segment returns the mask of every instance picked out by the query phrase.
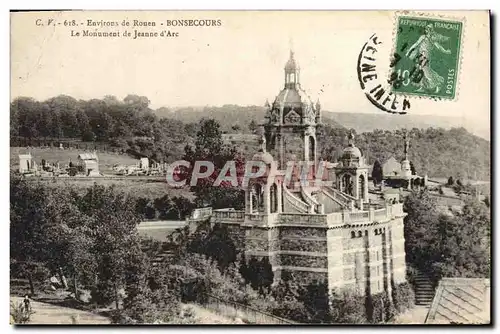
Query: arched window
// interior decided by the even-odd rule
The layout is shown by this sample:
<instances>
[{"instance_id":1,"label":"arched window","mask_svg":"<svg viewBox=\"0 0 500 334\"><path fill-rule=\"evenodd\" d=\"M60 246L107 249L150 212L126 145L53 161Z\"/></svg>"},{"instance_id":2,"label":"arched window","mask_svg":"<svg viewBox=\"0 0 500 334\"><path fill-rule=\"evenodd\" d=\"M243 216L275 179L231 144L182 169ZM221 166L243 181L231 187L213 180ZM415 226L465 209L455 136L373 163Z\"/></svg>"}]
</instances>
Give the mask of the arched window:
<instances>
[{"instance_id":1,"label":"arched window","mask_svg":"<svg viewBox=\"0 0 500 334\"><path fill-rule=\"evenodd\" d=\"M315 140L313 136L310 136L309 139L309 158L310 161L314 161L315 159Z\"/></svg>"},{"instance_id":2,"label":"arched window","mask_svg":"<svg viewBox=\"0 0 500 334\"><path fill-rule=\"evenodd\" d=\"M351 231L351 238L355 238L356 237L356 233L353 231Z\"/></svg>"},{"instance_id":3,"label":"arched window","mask_svg":"<svg viewBox=\"0 0 500 334\"><path fill-rule=\"evenodd\" d=\"M358 237L362 237L363 235L362 231L358 231Z\"/></svg>"},{"instance_id":4,"label":"arched window","mask_svg":"<svg viewBox=\"0 0 500 334\"><path fill-rule=\"evenodd\" d=\"M350 174L344 174L342 177L342 187L341 191L352 196L353 194L353 183L352 178Z\"/></svg>"},{"instance_id":5,"label":"arched window","mask_svg":"<svg viewBox=\"0 0 500 334\"><path fill-rule=\"evenodd\" d=\"M270 188L270 195L271 213L274 213L278 211L278 204L277 187L276 183L273 183Z\"/></svg>"},{"instance_id":6,"label":"arched window","mask_svg":"<svg viewBox=\"0 0 500 334\"><path fill-rule=\"evenodd\" d=\"M361 175L359 176L358 189L358 197L362 199L365 199L364 189L365 187L365 179L363 175Z\"/></svg>"},{"instance_id":7,"label":"arched window","mask_svg":"<svg viewBox=\"0 0 500 334\"><path fill-rule=\"evenodd\" d=\"M263 186L257 183L252 186L252 197L253 195L252 202L252 212L257 213L263 213L264 209Z\"/></svg>"}]
</instances>

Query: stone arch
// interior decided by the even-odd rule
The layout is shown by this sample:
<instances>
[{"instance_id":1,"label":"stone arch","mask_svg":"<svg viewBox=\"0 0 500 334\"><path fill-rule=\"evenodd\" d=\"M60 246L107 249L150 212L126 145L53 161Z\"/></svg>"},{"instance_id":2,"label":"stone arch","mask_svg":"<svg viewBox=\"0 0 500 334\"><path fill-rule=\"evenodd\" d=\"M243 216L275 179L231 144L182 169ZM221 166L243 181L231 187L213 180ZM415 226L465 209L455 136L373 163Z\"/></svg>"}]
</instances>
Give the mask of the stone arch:
<instances>
[{"instance_id":1,"label":"stone arch","mask_svg":"<svg viewBox=\"0 0 500 334\"><path fill-rule=\"evenodd\" d=\"M271 213L275 213L278 212L278 186L275 184L277 183L273 183L270 188L270 206L271 204L270 211Z\"/></svg>"},{"instance_id":2,"label":"stone arch","mask_svg":"<svg viewBox=\"0 0 500 334\"><path fill-rule=\"evenodd\" d=\"M366 181L364 175L359 175L358 182L358 197L361 199L365 199L365 193L364 191L365 187L365 183Z\"/></svg>"},{"instance_id":3,"label":"stone arch","mask_svg":"<svg viewBox=\"0 0 500 334\"><path fill-rule=\"evenodd\" d=\"M308 150L309 160L311 161L315 161L315 155L316 145L316 141L314 136L309 136L308 140L309 144Z\"/></svg>"},{"instance_id":4,"label":"stone arch","mask_svg":"<svg viewBox=\"0 0 500 334\"><path fill-rule=\"evenodd\" d=\"M251 188L252 204L252 211L253 213L257 212L262 213L264 212L264 190L262 184L258 183L254 183Z\"/></svg>"},{"instance_id":5,"label":"stone arch","mask_svg":"<svg viewBox=\"0 0 500 334\"><path fill-rule=\"evenodd\" d=\"M352 195L353 195L353 180L352 176L348 173L344 174L343 174L341 178L341 191L347 194Z\"/></svg>"}]
</instances>

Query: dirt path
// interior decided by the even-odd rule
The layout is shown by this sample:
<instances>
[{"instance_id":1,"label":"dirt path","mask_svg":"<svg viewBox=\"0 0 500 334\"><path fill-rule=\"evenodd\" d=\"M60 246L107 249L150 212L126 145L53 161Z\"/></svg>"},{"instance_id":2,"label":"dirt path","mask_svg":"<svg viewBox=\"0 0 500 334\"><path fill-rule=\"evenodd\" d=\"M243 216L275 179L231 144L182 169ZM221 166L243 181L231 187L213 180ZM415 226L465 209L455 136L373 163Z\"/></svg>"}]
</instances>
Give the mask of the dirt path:
<instances>
[{"instance_id":1,"label":"dirt path","mask_svg":"<svg viewBox=\"0 0 500 334\"><path fill-rule=\"evenodd\" d=\"M428 307L420 306L414 306L413 308L397 316L393 323L398 324L424 324L429 309Z\"/></svg>"},{"instance_id":2,"label":"dirt path","mask_svg":"<svg viewBox=\"0 0 500 334\"><path fill-rule=\"evenodd\" d=\"M245 324L241 319L233 319L216 313L212 311L195 304L186 304L182 306L185 308L191 308L194 313L196 320L196 324Z\"/></svg>"},{"instance_id":3,"label":"dirt path","mask_svg":"<svg viewBox=\"0 0 500 334\"><path fill-rule=\"evenodd\" d=\"M73 324L72 317L75 317L77 324L110 324L110 320L108 318L85 311L64 307L31 300L31 305L34 312L28 324ZM15 303L22 302L23 298L11 296L11 302Z\"/></svg>"}]
</instances>

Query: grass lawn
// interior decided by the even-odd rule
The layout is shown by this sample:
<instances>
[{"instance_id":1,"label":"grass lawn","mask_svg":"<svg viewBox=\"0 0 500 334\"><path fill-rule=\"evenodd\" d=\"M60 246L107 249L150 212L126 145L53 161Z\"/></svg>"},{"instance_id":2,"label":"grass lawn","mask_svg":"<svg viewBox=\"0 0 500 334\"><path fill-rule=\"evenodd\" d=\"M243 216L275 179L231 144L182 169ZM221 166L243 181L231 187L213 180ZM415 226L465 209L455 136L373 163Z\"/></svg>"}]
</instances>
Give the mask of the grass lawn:
<instances>
[{"instance_id":1,"label":"grass lawn","mask_svg":"<svg viewBox=\"0 0 500 334\"><path fill-rule=\"evenodd\" d=\"M34 314L32 314L28 323L29 325L38 324L62 324L66 325L71 324L110 324L111 322L109 318L87 311L61 306L43 302L40 302L32 300L31 305ZM23 297L11 296L11 302L16 303L22 302Z\"/></svg>"},{"instance_id":2,"label":"grass lawn","mask_svg":"<svg viewBox=\"0 0 500 334\"><path fill-rule=\"evenodd\" d=\"M114 186L117 190L122 191L134 197L144 197L153 199L161 197L167 194L171 197L178 196L182 196L190 199L194 198L193 194L187 189L182 189L170 187L165 181L148 179L144 178L143 180L133 179L119 179L115 180L111 179L104 179L100 180L97 178L90 179L80 178L67 178L40 179L40 181L50 187L73 187L78 191L84 192L87 188L91 187L94 183L107 186ZM31 179L36 182L37 178Z\"/></svg>"},{"instance_id":3,"label":"grass lawn","mask_svg":"<svg viewBox=\"0 0 500 334\"><path fill-rule=\"evenodd\" d=\"M128 179L120 178L115 180L107 178L103 179L95 178L88 179L84 177L74 177L41 179L33 177L33 182L39 180L48 186L57 187L73 187L82 192L95 183L107 186L113 186L117 189L135 197L158 198L167 194L172 197L177 196L182 196L192 200L194 197L188 189L180 189L171 187L160 177L154 179L145 177L142 179L134 178ZM54 163L58 161L62 164L68 164L70 157L74 163L76 162L78 154L84 151L74 149L42 148L36 147L29 150L39 166L43 158L49 163ZM113 174L112 167L117 164L122 165L134 165L139 161L126 155L99 152L99 169L104 174ZM18 155L28 153L28 148L22 147L11 147L10 152L10 163L11 169L18 169L19 163Z\"/></svg>"}]
</instances>

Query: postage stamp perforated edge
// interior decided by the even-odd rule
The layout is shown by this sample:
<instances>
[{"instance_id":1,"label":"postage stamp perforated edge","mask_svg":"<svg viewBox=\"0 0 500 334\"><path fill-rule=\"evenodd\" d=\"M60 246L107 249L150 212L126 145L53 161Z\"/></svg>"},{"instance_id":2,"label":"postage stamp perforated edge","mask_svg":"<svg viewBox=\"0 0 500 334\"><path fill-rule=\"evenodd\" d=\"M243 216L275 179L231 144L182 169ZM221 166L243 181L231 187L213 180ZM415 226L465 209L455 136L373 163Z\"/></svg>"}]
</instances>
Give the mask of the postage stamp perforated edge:
<instances>
[{"instance_id":1,"label":"postage stamp perforated edge","mask_svg":"<svg viewBox=\"0 0 500 334\"><path fill-rule=\"evenodd\" d=\"M460 85L461 69L463 62L463 46L466 39L466 17L461 17L439 14L432 12L402 11L395 11L393 18L393 25L392 44L390 56L390 62L396 53L398 32L398 28L399 18L402 16L413 16L416 18L422 18L438 20L440 19L450 21L462 22L462 29L460 37L459 52L456 75L456 84L454 97L438 97L420 94L393 91L391 86L391 90L393 94L401 97L415 99L424 99L436 101L443 101L452 102L458 100L460 91ZM392 72L392 68L390 68L387 74L387 78L390 78Z\"/></svg>"}]
</instances>

